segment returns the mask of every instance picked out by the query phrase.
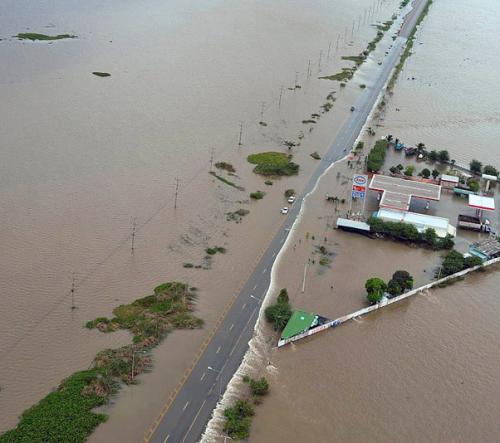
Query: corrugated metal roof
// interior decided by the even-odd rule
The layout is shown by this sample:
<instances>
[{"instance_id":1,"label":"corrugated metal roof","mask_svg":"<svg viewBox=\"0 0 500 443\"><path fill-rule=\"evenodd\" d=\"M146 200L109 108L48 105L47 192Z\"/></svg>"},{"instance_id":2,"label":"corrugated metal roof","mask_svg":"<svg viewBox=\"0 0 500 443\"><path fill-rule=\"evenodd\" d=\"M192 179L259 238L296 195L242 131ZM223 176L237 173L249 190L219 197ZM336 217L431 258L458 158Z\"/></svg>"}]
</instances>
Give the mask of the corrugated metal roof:
<instances>
[{"instance_id":1,"label":"corrugated metal roof","mask_svg":"<svg viewBox=\"0 0 500 443\"><path fill-rule=\"evenodd\" d=\"M476 195L469 195L469 201L468 203L470 207L491 211L495 210L495 201L493 198L489 197L482 196Z\"/></svg>"},{"instance_id":2,"label":"corrugated metal roof","mask_svg":"<svg viewBox=\"0 0 500 443\"><path fill-rule=\"evenodd\" d=\"M313 323L315 318L315 314L303 311L294 311L291 317L282 333L281 339L287 339L294 336L299 334L309 329Z\"/></svg>"},{"instance_id":3,"label":"corrugated metal roof","mask_svg":"<svg viewBox=\"0 0 500 443\"><path fill-rule=\"evenodd\" d=\"M441 181L453 182L454 183L459 183L459 177L455 176L454 176L443 174L441 177Z\"/></svg>"},{"instance_id":4,"label":"corrugated metal roof","mask_svg":"<svg viewBox=\"0 0 500 443\"><path fill-rule=\"evenodd\" d=\"M337 227L361 230L365 231L370 232L370 226L366 223L359 221L342 218L338 218L337 221Z\"/></svg>"}]
</instances>

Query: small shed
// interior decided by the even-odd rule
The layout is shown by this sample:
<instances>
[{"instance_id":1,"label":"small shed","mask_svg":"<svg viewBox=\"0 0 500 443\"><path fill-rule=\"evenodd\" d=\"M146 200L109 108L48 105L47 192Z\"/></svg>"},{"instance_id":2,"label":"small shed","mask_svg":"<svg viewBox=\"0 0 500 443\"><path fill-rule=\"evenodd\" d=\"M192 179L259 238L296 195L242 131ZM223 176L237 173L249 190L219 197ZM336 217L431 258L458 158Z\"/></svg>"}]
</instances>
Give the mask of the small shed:
<instances>
[{"instance_id":1,"label":"small shed","mask_svg":"<svg viewBox=\"0 0 500 443\"><path fill-rule=\"evenodd\" d=\"M440 183L443 189L452 189L455 187L459 184L459 177L450 175L443 174L441 177Z\"/></svg>"}]
</instances>

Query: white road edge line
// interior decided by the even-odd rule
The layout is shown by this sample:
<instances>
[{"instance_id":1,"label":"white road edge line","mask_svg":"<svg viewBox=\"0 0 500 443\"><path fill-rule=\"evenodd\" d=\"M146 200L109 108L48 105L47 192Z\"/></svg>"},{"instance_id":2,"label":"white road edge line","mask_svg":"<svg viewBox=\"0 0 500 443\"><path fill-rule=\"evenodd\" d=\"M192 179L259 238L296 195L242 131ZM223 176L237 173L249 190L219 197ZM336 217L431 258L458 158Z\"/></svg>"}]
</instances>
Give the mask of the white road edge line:
<instances>
[{"instance_id":1,"label":"white road edge line","mask_svg":"<svg viewBox=\"0 0 500 443\"><path fill-rule=\"evenodd\" d=\"M246 305L246 303L242 306L242 310L245 309Z\"/></svg>"},{"instance_id":2,"label":"white road edge line","mask_svg":"<svg viewBox=\"0 0 500 443\"><path fill-rule=\"evenodd\" d=\"M232 324L231 325L229 329L230 332L234 327L234 323Z\"/></svg>"},{"instance_id":3,"label":"white road edge line","mask_svg":"<svg viewBox=\"0 0 500 443\"><path fill-rule=\"evenodd\" d=\"M163 443L166 443L170 437L170 434L166 435L168 436L163 440Z\"/></svg>"}]
</instances>

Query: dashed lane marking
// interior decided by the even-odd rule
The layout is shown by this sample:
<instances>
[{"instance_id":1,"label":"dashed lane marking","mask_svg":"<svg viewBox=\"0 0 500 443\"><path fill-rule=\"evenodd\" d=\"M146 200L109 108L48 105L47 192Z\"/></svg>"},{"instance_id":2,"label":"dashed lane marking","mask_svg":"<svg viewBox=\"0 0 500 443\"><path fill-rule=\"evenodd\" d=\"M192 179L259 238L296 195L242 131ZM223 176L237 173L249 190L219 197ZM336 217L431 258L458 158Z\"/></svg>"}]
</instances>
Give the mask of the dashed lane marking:
<instances>
[{"instance_id":1,"label":"dashed lane marking","mask_svg":"<svg viewBox=\"0 0 500 443\"><path fill-rule=\"evenodd\" d=\"M183 408L183 410L184 412L189 404L189 401L187 401Z\"/></svg>"},{"instance_id":2,"label":"dashed lane marking","mask_svg":"<svg viewBox=\"0 0 500 443\"><path fill-rule=\"evenodd\" d=\"M234 323L232 324L231 325L229 329L230 332L234 327Z\"/></svg>"},{"instance_id":3,"label":"dashed lane marking","mask_svg":"<svg viewBox=\"0 0 500 443\"><path fill-rule=\"evenodd\" d=\"M217 355L220 351L221 349L221 346L219 346L216 352Z\"/></svg>"},{"instance_id":4,"label":"dashed lane marking","mask_svg":"<svg viewBox=\"0 0 500 443\"><path fill-rule=\"evenodd\" d=\"M204 377L205 379L206 373L204 372L200 379L200 381L203 381Z\"/></svg>"}]
</instances>

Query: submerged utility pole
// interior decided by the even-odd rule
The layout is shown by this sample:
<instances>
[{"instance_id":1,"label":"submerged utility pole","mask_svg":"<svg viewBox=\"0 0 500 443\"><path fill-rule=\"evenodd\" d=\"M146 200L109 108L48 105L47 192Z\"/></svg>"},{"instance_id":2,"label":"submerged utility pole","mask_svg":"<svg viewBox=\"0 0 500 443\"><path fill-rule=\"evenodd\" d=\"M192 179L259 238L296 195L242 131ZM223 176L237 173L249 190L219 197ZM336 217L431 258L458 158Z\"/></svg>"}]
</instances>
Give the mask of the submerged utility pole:
<instances>
[{"instance_id":1,"label":"submerged utility pole","mask_svg":"<svg viewBox=\"0 0 500 443\"><path fill-rule=\"evenodd\" d=\"M213 164L215 148L211 147L213 148L210 148L210 172L213 172Z\"/></svg>"},{"instance_id":2,"label":"submerged utility pole","mask_svg":"<svg viewBox=\"0 0 500 443\"><path fill-rule=\"evenodd\" d=\"M174 209L178 208L177 207L178 191L179 187L179 183L180 181L178 177L176 177L175 180L175 190L174 205Z\"/></svg>"},{"instance_id":3,"label":"submerged utility pole","mask_svg":"<svg viewBox=\"0 0 500 443\"><path fill-rule=\"evenodd\" d=\"M355 21L353 20L351 32L351 41L353 38L354 31L355 25Z\"/></svg>"},{"instance_id":4,"label":"submerged utility pole","mask_svg":"<svg viewBox=\"0 0 500 443\"><path fill-rule=\"evenodd\" d=\"M332 42L330 41L329 43L327 55L327 61L328 63L330 59L330 55Z\"/></svg>"},{"instance_id":5,"label":"submerged utility pole","mask_svg":"<svg viewBox=\"0 0 500 443\"><path fill-rule=\"evenodd\" d=\"M307 74L307 78L310 78L311 74L311 61L309 58L308 63Z\"/></svg>"},{"instance_id":6,"label":"submerged utility pole","mask_svg":"<svg viewBox=\"0 0 500 443\"><path fill-rule=\"evenodd\" d=\"M242 140L243 126L243 122L240 122L240 127L239 136L238 147L241 147L242 145Z\"/></svg>"},{"instance_id":7,"label":"submerged utility pole","mask_svg":"<svg viewBox=\"0 0 500 443\"><path fill-rule=\"evenodd\" d=\"M318 72L321 72L322 55L322 50L320 50L318 62Z\"/></svg>"},{"instance_id":8,"label":"submerged utility pole","mask_svg":"<svg viewBox=\"0 0 500 443\"><path fill-rule=\"evenodd\" d=\"M297 70L295 73L295 81L294 88L295 90L298 85L298 76L299 72Z\"/></svg>"},{"instance_id":9,"label":"submerged utility pole","mask_svg":"<svg viewBox=\"0 0 500 443\"><path fill-rule=\"evenodd\" d=\"M134 251L135 238L136 230L136 217L134 217L132 221L132 226L131 243L131 248L132 254Z\"/></svg>"},{"instance_id":10,"label":"submerged utility pole","mask_svg":"<svg viewBox=\"0 0 500 443\"><path fill-rule=\"evenodd\" d=\"M281 107L282 96L284 89L284 88L282 85L280 88L279 102L278 104L279 110Z\"/></svg>"},{"instance_id":11,"label":"submerged utility pole","mask_svg":"<svg viewBox=\"0 0 500 443\"><path fill-rule=\"evenodd\" d=\"M336 49L337 51L339 47L340 33L337 35L336 45Z\"/></svg>"},{"instance_id":12,"label":"submerged utility pole","mask_svg":"<svg viewBox=\"0 0 500 443\"><path fill-rule=\"evenodd\" d=\"M74 296L76 287L75 282L75 274L73 271L72 276L72 282L70 294L71 294L71 308L72 310L76 309L76 307L74 301Z\"/></svg>"},{"instance_id":13,"label":"submerged utility pole","mask_svg":"<svg viewBox=\"0 0 500 443\"><path fill-rule=\"evenodd\" d=\"M264 122L263 118L266 102L264 101L262 101L261 104L260 118L260 122Z\"/></svg>"}]
</instances>

